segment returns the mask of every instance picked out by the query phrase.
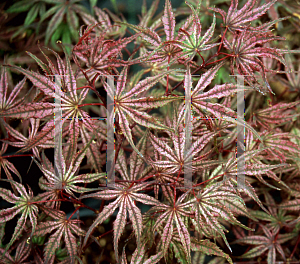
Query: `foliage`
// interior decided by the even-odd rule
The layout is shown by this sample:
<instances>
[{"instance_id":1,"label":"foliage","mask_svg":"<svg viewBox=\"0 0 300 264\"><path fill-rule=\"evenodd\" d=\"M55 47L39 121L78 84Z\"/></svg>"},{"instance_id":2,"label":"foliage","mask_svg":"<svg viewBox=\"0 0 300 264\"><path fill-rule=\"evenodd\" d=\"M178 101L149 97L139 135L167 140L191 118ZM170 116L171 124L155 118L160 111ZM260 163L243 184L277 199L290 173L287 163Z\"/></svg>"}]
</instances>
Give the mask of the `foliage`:
<instances>
[{"instance_id":1,"label":"foliage","mask_svg":"<svg viewBox=\"0 0 300 264\"><path fill-rule=\"evenodd\" d=\"M46 20L45 44L61 39L55 50L37 45L45 60L30 52L26 52L39 69L6 63L2 66L0 80L0 109L1 139L0 164L4 171L1 175L0 197L9 204L0 210L0 263L88 263L87 254L92 246L101 246L101 239L111 234L114 253L109 261L115 263L153 264L158 263L207 263L206 255L213 256L208 263L236 263L240 260L255 260L270 264L283 260L294 264L300 259L300 205L300 117L299 58L297 47L283 48L285 38L272 29L274 25L294 23L296 18L280 17L279 0L267 1L258 6L254 0L243 2L232 0L227 9L225 1L190 1L175 11L170 0L165 0L164 11L155 17L159 1L154 1L148 11L145 0L142 9L142 16L138 25L130 25L124 18L96 6L97 1L90 1L91 12L85 9L78 0L68 1L53 0L33 1L23 0L13 4L6 10L7 14L28 11L24 24L12 37L22 34L39 19L39 28ZM22 175L9 159L30 156L39 171L38 190L33 190L23 182L31 175ZM55 112L58 106L61 111L61 145L55 146ZM245 112L244 119L237 115L237 94L243 91L245 95ZM246 76L242 85L229 78L229 70L234 74ZM90 211L89 218L95 220L84 227L82 214L83 210ZM112 229L98 236L98 230L113 219ZM245 141L236 143L239 126L244 126ZM6 237L7 225L18 218L11 237ZM47 150L61 148L54 160L47 155ZM285 86L279 95L273 92L273 84ZM106 157L110 145L115 144L114 157ZM99 210L89 203L92 199L102 201ZM283 100L283 93L293 92L293 100ZM109 138L109 125L113 123L115 139ZM104 263L107 259L101 254L95 263ZM12 155L5 153L12 147L19 149ZM57 86L55 76L61 76L61 88ZM57 103L57 87L60 91L61 104ZM132 254L128 253L129 243L135 246ZM276 71L268 60L273 60L278 66ZM115 179L111 182L112 170L108 167L115 169ZM211 23L201 23L206 15ZM132 230L125 241L124 235L128 230ZM144 67L133 73L134 66ZM244 186L238 186L244 175ZM189 181L184 177L190 173L192 177ZM267 22L267 10L272 20ZM113 114L109 115L108 109L114 109ZM20 78L15 87L13 80ZM290 14L291 9L282 4ZM114 88L108 80L114 80ZM113 158L109 167L107 160ZM241 250L235 251L237 243ZM243 160L243 167L237 167ZM116 1L112 1L116 10Z\"/></svg>"}]
</instances>

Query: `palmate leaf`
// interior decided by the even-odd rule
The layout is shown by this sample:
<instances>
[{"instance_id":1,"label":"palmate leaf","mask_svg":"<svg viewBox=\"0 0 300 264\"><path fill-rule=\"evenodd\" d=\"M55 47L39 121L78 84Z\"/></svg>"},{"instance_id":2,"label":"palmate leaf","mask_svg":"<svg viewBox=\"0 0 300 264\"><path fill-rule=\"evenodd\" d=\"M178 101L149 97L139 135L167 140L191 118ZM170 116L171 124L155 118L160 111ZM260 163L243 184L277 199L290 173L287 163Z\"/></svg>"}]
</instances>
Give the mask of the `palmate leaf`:
<instances>
[{"instance_id":1,"label":"palmate leaf","mask_svg":"<svg viewBox=\"0 0 300 264\"><path fill-rule=\"evenodd\" d=\"M11 183L15 188L20 195L20 197L15 196L12 192L4 188L0 188L0 196L10 203L16 204L12 208L0 210L0 222L6 222L14 218L17 214L21 213L21 216L19 218L10 242L7 244L3 254L5 254L10 247L14 242L21 234L25 226L26 220L29 218L32 228L31 236L34 232L36 227L37 221L38 207L33 203L35 199L30 188L28 194L25 187L21 184L11 180L2 180L7 181Z\"/></svg>"},{"instance_id":2,"label":"palmate leaf","mask_svg":"<svg viewBox=\"0 0 300 264\"><path fill-rule=\"evenodd\" d=\"M254 84L259 84L257 76L255 76L255 72L260 71L260 76L262 77L264 84L260 84L263 88L267 88L270 92L274 94L267 80L266 75L267 70L259 57L266 58L270 58L275 59L285 65L286 65L285 61L281 53L274 48L266 47L260 47L260 45L266 43L271 42L275 40L284 40L280 37L274 36L270 34L256 34L246 29L239 34L235 34L230 42L224 37L224 47L230 51L233 56L231 58L231 70L234 75L234 64L236 65L237 71L240 75L245 75L245 79L248 84L255 89L264 94L265 92L260 90L258 86L257 88Z\"/></svg>"},{"instance_id":3,"label":"palmate leaf","mask_svg":"<svg viewBox=\"0 0 300 264\"><path fill-rule=\"evenodd\" d=\"M3 154L5 154L6 150L7 150L8 144L6 143L2 143L2 146L0 152L0 180L1 178L1 166L4 169L5 173L7 176L9 180L13 180L13 179L10 172L11 171L17 175L21 182L21 176L20 174L15 167L14 164L8 161Z\"/></svg>"},{"instance_id":4,"label":"palmate leaf","mask_svg":"<svg viewBox=\"0 0 300 264\"><path fill-rule=\"evenodd\" d=\"M276 262L276 252L278 252L285 261L286 259L285 254L281 246L281 244L285 243L287 240L291 239L297 235L296 233L286 234L279 234L277 238L275 240L276 235L275 233L271 233L268 228L267 228L263 225L260 224L265 236L258 235L252 236L248 236L237 240L233 243L243 243L251 245L255 245L257 246L253 248L241 256L241 258L248 258L252 259L260 255L264 252L268 250L267 262L268 264L272 264Z\"/></svg>"},{"instance_id":5,"label":"palmate leaf","mask_svg":"<svg viewBox=\"0 0 300 264\"><path fill-rule=\"evenodd\" d=\"M25 263L24 261L27 259L31 251L31 247L28 245L26 240L25 240L19 244L16 250L16 252L14 256L13 257L10 253L12 252L6 252L3 256L4 250L5 249L1 248L0 247L1 264L18 264ZM27 261L26 263L28 263Z\"/></svg>"},{"instance_id":6,"label":"palmate leaf","mask_svg":"<svg viewBox=\"0 0 300 264\"><path fill-rule=\"evenodd\" d=\"M153 86L162 78L171 71L161 73L156 76L147 78L137 83L133 88L126 92L127 67L125 67L118 78L116 86L115 107L116 108L115 112L119 118L120 127L123 133L130 144L136 152L140 154L133 142L131 131L129 124L129 120L132 120L141 125L149 128L160 129L160 130L165 129L170 131L174 130L162 124L156 119L145 112L138 109L140 108L145 109L149 109L164 105L172 101L166 97L162 99L164 100L159 99L151 101L151 99L144 98L136 99L131 98L136 97L143 92L145 92ZM109 95L112 95L111 87L104 81L104 87ZM174 100L178 100L176 97Z\"/></svg>"},{"instance_id":7,"label":"palmate leaf","mask_svg":"<svg viewBox=\"0 0 300 264\"><path fill-rule=\"evenodd\" d=\"M28 129L28 134L29 132L28 138L24 137L21 133L17 131L10 126L4 122L3 123L8 133L14 138L18 140L19 141L12 141L2 140L2 142L5 142L10 145L21 148L21 149L17 151L17 153L21 152L25 152L27 149L31 149L34 155L39 159L40 159L39 150L38 152L37 146L47 148L54 147L54 143L51 141L46 137L44 137L42 141L40 138L35 138L38 134L38 129L40 124L40 120L36 119L30 118L30 125L31 125Z\"/></svg>"},{"instance_id":8,"label":"palmate leaf","mask_svg":"<svg viewBox=\"0 0 300 264\"><path fill-rule=\"evenodd\" d=\"M194 198L184 204L183 207L191 207L194 212L195 210L195 228L200 231L197 232L202 232L203 228L207 229L206 236L210 236L215 233L220 234L229 249L231 250L224 233L224 229L226 230L220 223L217 218L222 218L227 221L240 226L246 229L250 229L249 228L240 223L235 217L233 213L245 215L249 215L246 208L244 201L236 194L234 189L230 186L222 185L219 183L206 187L203 191L199 191L196 198Z\"/></svg>"},{"instance_id":9,"label":"palmate leaf","mask_svg":"<svg viewBox=\"0 0 300 264\"><path fill-rule=\"evenodd\" d=\"M223 62L210 69L202 75L194 89L192 89L191 94L191 101L192 109L198 114L200 118L205 118L207 117L205 113L207 113L218 118L223 118L230 122L242 125L250 130L261 140L262 140L259 134L246 122L236 117L236 113L231 109L221 104L216 103L212 103L206 102L214 98L220 98L231 95L246 88L244 87L239 87L236 85L231 84L217 85L208 92L204 92L207 86L211 83L219 69L225 64ZM185 76L185 87L189 86L189 80L192 80L189 66Z\"/></svg>"},{"instance_id":10,"label":"palmate leaf","mask_svg":"<svg viewBox=\"0 0 300 264\"><path fill-rule=\"evenodd\" d=\"M126 223L127 216L127 212L129 213L129 217L132 223L133 229L137 240L137 244L139 248L142 230L142 215L140 209L134 204L134 200L135 200L144 204L153 205L161 204L157 200L148 195L137 192L145 188L154 182L147 182L131 187L131 183L127 183L119 184L115 183L114 190L106 190L91 194L82 195L81 199L95 197L93 198L107 200L118 198L114 201L105 206L103 210L97 217L87 232L86 236L83 243L85 245L90 235L96 226L100 224L104 221L119 207L119 211L116 219L114 223L114 244L116 259L118 259L118 241L122 234Z\"/></svg>"},{"instance_id":11,"label":"palmate leaf","mask_svg":"<svg viewBox=\"0 0 300 264\"><path fill-rule=\"evenodd\" d=\"M25 99L23 98L16 100L18 95L24 86L26 79L26 77L15 86L8 97L7 99L8 89L11 83L10 82L11 78L8 78L8 73L5 67L1 67L0 88L0 116L3 116L4 113L15 107L19 104Z\"/></svg>"},{"instance_id":12,"label":"palmate leaf","mask_svg":"<svg viewBox=\"0 0 300 264\"><path fill-rule=\"evenodd\" d=\"M43 236L55 230L56 230L49 238L45 248L44 247L45 259L45 263L52 263L51 259L54 254L55 256L55 251L59 248L62 237L64 237L65 242L68 253L70 258L68 259L69 263L74 264L75 262L75 256L77 253L77 247L78 247L75 236L72 234L74 233L78 236L84 236L86 232L76 225L80 221L76 220L70 220L66 218L66 214L62 211L51 209L42 206L42 210L48 215L52 217L56 221L49 221L40 223L35 230L34 235L39 236Z\"/></svg>"},{"instance_id":13,"label":"palmate leaf","mask_svg":"<svg viewBox=\"0 0 300 264\"><path fill-rule=\"evenodd\" d=\"M192 9L193 21L193 30L191 35L183 29L178 30L185 35L186 40L182 42L178 45L183 51L183 55L185 56L189 56L188 62L189 61L191 61L197 53L206 50L208 50L214 47L219 45L221 43L207 44L213 35L216 23L215 15L214 14L213 22L210 27L202 37L201 34L201 25L199 15L199 13L201 2L200 0L197 6L197 7L196 11L193 6L186 2L187 5Z\"/></svg>"},{"instance_id":14,"label":"palmate leaf","mask_svg":"<svg viewBox=\"0 0 300 264\"><path fill-rule=\"evenodd\" d=\"M118 56L122 56L122 49L140 34L137 34L127 38L121 38L118 40L111 40L109 41L105 39L105 35L103 34L96 38L90 39L90 30L86 29L86 31L83 35L80 40L74 48L73 53L81 60L85 63L88 68L86 72L91 79L94 78L97 73L101 75L111 75L109 68L113 68L117 71L116 67L124 66L130 63L130 59L127 62L117 58Z\"/></svg>"},{"instance_id":15,"label":"palmate leaf","mask_svg":"<svg viewBox=\"0 0 300 264\"><path fill-rule=\"evenodd\" d=\"M76 173L87 151L87 150L93 139L92 137L91 139L78 153L73 153L71 157L71 161L66 163L64 155L60 157L61 166L62 170L55 173L53 167L49 161L50 168L45 167L34 159L35 162L40 169L43 173L47 181L44 183L49 191L47 196L44 197L40 196L43 200L52 196L58 196L55 193L57 189L66 191L69 195L74 196L73 192L82 193L95 190L94 188L87 188L76 185L79 183L90 183L105 177L106 173L91 173L76 175Z\"/></svg>"},{"instance_id":16,"label":"palmate leaf","mask_svg":"<svg viewBox=\"0 0 300 264\"><path fill-rule=\"evenodd\" d=\"M256 19L265 13L277 0L274 0L267 3L259 7L255 8L253 8L256 2L255 0L251 0L247 1L245 5L239 10L237 10L238 5L239 1L237 0L231 0L231 4L227 13L223 10L218 8L209 8L209 9L219 13L222 17L224 25L223 26L228 28L231 31L238 30L242 30L246 27L247 27L246 23L252 21Z\"/></svg>"},{"instance_id":17,"label":"palmate leaf","mask_svg":"<svg viewBox=\"0 0 300 264\"><path fill-rule=\"evenodd\" d=\"M180 242L187 260L187 263L191 263L190 247L191 245L190 239L190 234L183 218L189 214L184 203L183 202L186 197L190 191L188 191L182 195L177 199L176 203L167 205L168 204L161 204L151 208L150 210L164 212L158 217L157 217L156 221L153 227L153 232L157 231L160 232L159 230L165 222L164 229L163 234L162 234L164 242L169 241L172 237L175 230L178 232ZM161 245L163 254L165 256L167 249L164 245ZM170 227L170 225L174 225L174 227ZM174 201L174 196L173 199Z\"/></svg>"}]
</instances>

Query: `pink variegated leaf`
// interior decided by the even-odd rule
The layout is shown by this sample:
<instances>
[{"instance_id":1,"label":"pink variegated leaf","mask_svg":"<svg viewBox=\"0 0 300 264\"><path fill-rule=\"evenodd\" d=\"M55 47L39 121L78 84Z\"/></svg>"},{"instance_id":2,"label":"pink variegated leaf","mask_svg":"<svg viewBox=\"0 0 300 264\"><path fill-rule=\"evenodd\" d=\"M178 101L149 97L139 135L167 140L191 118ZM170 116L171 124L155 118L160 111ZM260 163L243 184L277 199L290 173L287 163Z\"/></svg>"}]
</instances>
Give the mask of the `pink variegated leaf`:
<instances>
[{"instance_id":1,"label":"pink variegated leaf","mask_svg":"<svg viewBox=\"0 0 300 264\"><path fill-rule=\"evenodd\" d=\"M276 250L274 246L272 247L271 248L268 253L267 260L268 263L275 263L276 261Z\"/></svg>"},{"instance_id":2,"label":"pink variegated leaf","mask_svg":"<svg viewBox=\"0 0 300 264\"><path fill-rule=\"evenodd\" d=\"M118 77L116 88L115 96L117 97L121 97L121 92L124 91L124 90L126 86L127 77L128 73L128 66L125 66Z\"/></svg>"},{"instance_id":3,"label":"pink variegated leaf","mask_svg":"<svg viewBox=\"0 0 300 264\"><path fill-rule=\"evenodd\" d=\"M96 172L101 172L102 162L101 154L98 150L99 146L92 141L92 144L90 144L87 150L86 155L89 164L94 168ZM83 143L86 145L89 141L91 138L91 137L84 128L85 127L81 127L80 132L82 139Z\"/></svg>"},{"instance_id":4,"label":"pink variegated leaf","mask_svg":"<svg viewBox=\"0 0 300 264\"><path fill-rule=\"evenodd\" d=\"M173 13L171 4L169 0L166 0L165 3L164 15L162 16L162 20L166 37L166 41L172 40L174 39L175 23L175 18L174 13Z\"/></svg>"},{"instance_id":5,"label":"pink variegated leaf","mask_svg":"<svg viewBox=\"0 0 300 264\"><path fill-rule=\"evenodd\" d=\"M136 194L131 194L131 197L135 200L141 203L149 205L156 205L160 202L159 201L152 197L148 195L140 193L134 193Z\"/></svg>"},{"instance_id":6,"label":"pink variegated leaf","mask_svg":"<svg viewBox=\"0 0 300 264\"><path fill-rule=\"evenodd\" d=\"M70 258L68 261L72 262L70 263L75 263L75 256L77 253L77 240L73 234L71 232L68 225L67 224L64 228L63 235L64 233L64 238L66 246L67 249L69 254Z\"/></svg>"},{"instance_id":7,"label":"pink variegated leaf","mask_svg":"<svg viewBox=\"0 0 300 264\"><path fill-rule=\"evenodd\" d=\"M249 236L236 240L235 243L245 243L251 245L262 245L267 243L268 242L268 238L267 238L263 236L259 236L255 235L257 236Z\"/></svg>"},{"instance_id":8,"label":"pink variegated leaf","mask_svg":"<svg viewBox=\"0 0 300 264\"><path fill-rule=\"evenodd\" d=\"M22 178L21 176L13 164L14 163L12 163L7 160L3 158L2 158L0 163L6 174L8 178L8 179L13 180L12 176L11 175L10 171L14 172L18 177L20 180L20 182ZM1 177L1 172L0 174L0 179Z\"/></svg>"},{"instance_id":9,"label":"pink variegated leaf","mask_svg":"<svg viewBox=\"0 0 300 264\"><path fill-rule=\"evenodd\" d=\"M123 247L122 255L120 257L120 264L127 264L127 260L125 251L125 247Z\"/></svg>"},{"instance_id":10,"label":"pink variegated leaf","mask_svg":"<svg viewBox=\"0 0 300 264\"><path fill-rule=\"evenodd\" d=\"M187 159L192 155L197 155L210 141L214 136L217 133L208 133L204 135L202 136L204 137L198 138L196 142L195 141L187 152L185 158L186 159Z\"/></svg>"},{"instance_id":11,"label":"pink variegated leaf","mask_svg":"<svg viewBox=\"0 0 300 264\"><path fill-rule=\"evenodd\" d=\"M128 201L126 198L122 198L120 202L119 211L117 215L116 219L114 222L114 247L116 259L118 259L118 242L124 230L126 224L127 212L126 208L128 208Z\"/></svg>"},{"instance_id":12,"label":"pink variegated leaf","mask_svg":"<svg viewBox=\"0 0 300 264\"><path fill-rule=\"evenodd\" d=\"M54 106L52 103L48 103L44 102L45 103L41 103L35 102L37 103L28 103L19 105L15 107L9 109L0 113L0 117L22 118L24 119L35 118L43 118L52 115L54 110Z\"/></svg>"},{"instance_id":13,"label":"pink variegated leaf","mask_svg":"<svg viewBox=\"0 0 300 264\"><path fill-rule=\"evenodd\" d=\"M142 222L142 215L140 209L136 206L130 196L127 199L127 208L129 215L129 217L132 222L133 229L135 233L136 239L138 246L140 245L140 239L143 227Z\"/></svg>"},{"instance_id":14,"label":"pink variegated leaf","mask_svg":"<svg viewBox=\"0 0 300 264\"><path fill-rule=\"evenodd\" d=\"M165 222L170 214L170 212L168 211L166 211L157 218L155 224L154 224L152 229L153 231L154 232L159 229L161 225ZM173 218L174 220L174 217Z\"/></svg>"},{"instance_id":15,"label":"pink variegated leaf","mask_svg":"<svg viewBox=\"0 0 300 264\"><path fill-rule=\"evenodd\" d=\"M145 251L146 241L145 241L141 244L140 249L138 246L136 249L133 253L132 255L131 262L133 264L140 264L144 263L142 262L145 255Z\"/></svg>"},{"instance_id":16,"label":"pink variegated leaf","mask_svg":"<svg viewBox=\"0 0 300 264\"><path fill-rule=\"evenodd\" d=\"M100 192L90 194L86 194L82 196L82 199L87 198L92 198L104 200L109 200L117 198L121 193L121 191L119 190L104 190L102 191L98 191Z\"/></svg>"},{"instance_id":17,"label":"pink variegated leaf","mask_svg":"<svg viewBox=\"0 0 300 264\"><path fill-rule=\"evenodd\" d=\"M53 82L48 78L38 73L23 69L23 68L13 65L8 65L9 67L18 71L22 73L39 89L45 93L45 94L54 98L55 96L55 83Z\"/></svg>"},{"instance_id":18,"label":"pink variegated leaf","mask_svg":"<svg viewBox=\"0 0 300 264\"><path fill-rule=\"evenodd\" d=\"M97 217L93 223L89 228L84 239L83 244L84 245L86 244L88 239L94 228L100 224L112 215L115 210L119 205L121 201L121 197L118 198L118 199L113 202L106 205L102 211Z\"/></svg>"},{"instance_id":19,"label":"pink variegated leaf","mask_svg":"<svg viewBox=\"0 0 300 264\"><path fill-rule=\"evenodd\" d=\"M57 228L57 222L55 221L48 221L46 222L39 223L35 230L35 231L34 235L37 236L43 236L48 233L53 232L51 231Z\"/></svg>"},{"instance_id":20,"label":"pink variegated leaf","mask_svg":"<svg viewBox=\"0 0 300 264\"><path fill-rule=\"evenodd\" d=\"M128 175L128 171L127 166L125 153L123 149L120 149L116 164L115 163L115 168L120 174L122 178L122 179L126 180L130 180L129 176ZM135 153L137 152L132 152ZM130 175L132 175L131 173Z\"/></svg>"},{"instance_id":21,"label":"pink variegated leaf","mask_svg":"<svg viewBox=\"0 0 300 264\"><path fill-rule=\"evenodd\" d=\"M220 69L222 65L223 67L223 63L219 63L221 64L218 64L214 67L210 69L202 75L194 89L192 91L192 96L194 97L202 93L200 92L202 91L211 83L219 69ZM187 74L186 77L187 79Z\"/></svg>"},{"instance_id":22,"label":"pink variegated leaf","mask_svg":"<svg viewBox=\"0 0 300 264\"><path fill-rule=\"evenodd\" d=\"M122 131L132 148L139 154L142 155L136 147L133 141L131 130L129 124L129 123L125 115L121 110L118 114L119 116L119 124Z\"/></svg>"},{"instance_id":23,"label":"pink variegated leaf","mask_svg":"<svg viewBox=\"0 0 300 264\"><path fill-rule=\"evenodd\" d=\"M297 233L295 232L291 232L293 233L280 234L278 235L277 242L278 244L282 244L286 242L291 239L295 238L297 235Z\"/></svg>"},{"instance_id":24,"label":"pink variegated leaf","mask_svg":"<svg viewBox=\"0 0 300 264\"><path fill-rule=\"evenodd\" d=\"M227 26L230 31L236 30L240 30L244 29L247 25L246 26L246 22L250 22L256 19L265 13L276 1L276 0L271 1L259 7L255 8L253 8L255 4L255 0L253 0L247 1L243 8L239 10L237 10L238 4L238 0L231 0L231 4L227 13L226 19L225 17L226 13L222 10L218 8L209 8L209 9L214 11L220 13L223 19L224 27Z\"/></svg>"},{"instance_id":25,"label":"pink variegated leaf","mask_svg":"<svg viewBox=\"0 0 300 264\"><path fill-rule=\"evenodd\" d=\"M130 157L130 175L128 178L132 179L130 180L135 180L139 178L139 173L141 170L144 163L144 160L136 153L138 152L133 152ZM144 134L142 138L140 140L137 145L137 147L142 155L145 156L146 154L146 150L148 135L149 131L147 130Z\"/></svg>"},{"instance_id":26,"label":"pink variegated leaf","mask_svg":"<svg viewBox=\"0 0 300 264\"><path fill-rule=\"evenodd\" d=\"M241 257L246 258L248 258L253 259L253 258L258 256L260 255L267 250L268 250L268 247L264 246L266 245L261 245L259 246L254 248L250 250L246 253L241 256ZM270 264L273 262L269 262Z\"/></svg>"},{"instance_id":27,"label":"pink variegated leaf","mask_svg":"<svg viewBox=\"0 0 300 264\"><path fill-rule=\"evenodd\" d=\"M144 264L155 264L159 262L162 258L164 254L162 253L164 252L159 251L161 252L159 252L155 255L151 256L149 259L144 262Z\"/></svg>"},{"instance_id":28,"label":"pink variegated leaf","mask_svg":"<svg viewBox=\"0 0 300 264\"><path fill-rule=\"evenodd\" d=\"M121 102L125 101L126 103L126 99L139 95L139 94L148 90L152 87L161 79L168 74L172 73L175 71L180 71L178 70L169 70L156 75L157 76L148 77L141 81L134 87L128 92L123 95L121 95L120 100Z\"/></svg>"},{"instance_id":29,"label":"pink variegated leaf","mask_svg":"<svg viewBox=\"0 0 300 264\"><path fill-rule=\"evenodd\" d=\"M286 201L280 204L279 206L281 209L288 210L296 211L300 210L300 199L296 199L294 200Z\"/></svg>"},{"instance_id":30,"label":"pink variegated leaf","mask_svg":"<svg viewBox=\"0 0 300 264\"><path fill-rule=\"evenodd\" d=\"M254 175L263 174L272 169L279 167L289 165L287 164L270 165L262 164L247 164L245 170L245 174L250 175Z\"/></svg>"},{"instance_id":31,"label":"pink variegated leaf","mask_svg":"<svg viewBox=\"0 0 300 264\"><path fill-rule=\"evenodd\" d=\"M152 116L151 116L145 112L139 111L128 107L124 105L122 107L123 112L125 113L137 123L141 125L146 127L151 128L157 129L164 130L174 131L174 129L168 127L162 124L161 123L161 122Z\"/></svg>"},{"instance_id":32,"label":"pink variegated leaf","mask_svg":"<svg viewBox=\"0 0 300 264\"><path fill-rule=\"evenodd\" d=\"M137 99L132 99L122 102L123 105L126 106L134 105L143 109L143 110L150 109L154 108L161 107L169 103L174 101L183 99L183 96L173 97L167 96L155 97L149 96L151 97L145 97Z\"/></svg>"},{"instance_id":33,"label":"pink variegated leaf","mask_svg":"<svg viewBox=\"0 0 300 264\"><path fill-rule=\"evenodd\" d=\"M180 238L180 240L182 244L185 251L185 253L188 257L189 260L191 258L190 253L190 245L191 247L190 235L188 230L185 224L181 218L180 216L175 213L174 217L175 219L176 225Z\"/></svg>"},{"instance_id":34,"label":"pink variegated leaf","mask_svg":"<svg viewBox=\"0 0 300 264\"><path fill-rule=\"evenodd\" d=\"M69 138L67 142L68 145L63 149L66 163L66 166L70 166L71 161L74 154L75 153L77 152L77 143L79 135L80 130L79 123L77 118L73 118L75 119L72 119L69 125ZM85 142L86 144L88 143L86 142Z\"/></svg>"},{"instance_id":35,"label":"pink variegated leaf","mask_svg":"<svg viewBox=\"0 0 300 264\"><path fill-rule=\"evenodd\" d=\"M64 227L61 224L57 230L56 230L54 234L52 234L48 240L44 249L45 261L48 262L49 262L52 256L55 255L55 252L58 247L59 249L60 244L63 234Z\"/></svg>"},{"instance_id":36,"label":"pink variegated leaf","mask_svg":"<svg viewBox=\"0 0 300 264\"><path fill-rule=\"evenodd\" d=\"M170 159L170 161L175 162L177 161L177 157L175 155L173 151L168 145L152 134L150 134L150 138L151 142L156 149L163 155Z\"/></svg>"},{"instance_id":37,"label":"pink variegated leaf","mask_svg":"<svg viewBox=\"0 0 300 264\"><path fill-rule=\"evenodd\" d=\"M75 156L73 153L73 157L70 163L70 167L65 176L66 179L72 179L74 176L83 159L84 158L88 148L94 138L91 138L88 143L84 146L84 148L79 151Z\"/></svg>"},{"instance_id":38,"label":"pink variegated leaf","mask_svg":"<svg viewBox=\"0 0 300 264\"><path fill-rule=\"evenodd\" d=\"M134 30L138 33L141 33L141 37L143 37L143 39L153 46L159 46L161 42L161 39L157 33L153 30L149 28L145 28L140 26L128 24L129 23L119 22L118 23L118 24L122 24L128 27L133 29Z\"/></svg>"},{"instance_id":39,"label":"pink variegated leaf","mask_svg":"<svg viewBox=\"0 0 300 264\"><path fill-rule=\"evenodd\" d=\"M7 209L4 209L0 210L0 221L2 222L6 222L10 220L16 216L16 215L22 211L22 207L20 204L19 206L15 206L11 208Z\"/></svg>"},{"instance_id":40,"label":"pink variegated leaf","mask_svg":"<svg viewBox=\"0 0 300 264\"><path fill-rule=\"evenodd\" d=\"M164 255L165 256L169 248L170 243L173 235L173 227L174 213L170 213L168 218L164 227L163 233L161 239L164 241L162 245L162 251Z\"/></svg>"},{"instance_id":41,"label":"pink variegated leaf","mask_svg":"<svg viewBox=\"0 0 300 264\"><path fill-rule=\"evenodd\" d=\"M14 194L10 191L6 189L2 188L0 188L0 196L6 201L10 203L14 203L14 204L19 200L18 197L14 196L16 195Z\"/></svg>"}]
</instances>

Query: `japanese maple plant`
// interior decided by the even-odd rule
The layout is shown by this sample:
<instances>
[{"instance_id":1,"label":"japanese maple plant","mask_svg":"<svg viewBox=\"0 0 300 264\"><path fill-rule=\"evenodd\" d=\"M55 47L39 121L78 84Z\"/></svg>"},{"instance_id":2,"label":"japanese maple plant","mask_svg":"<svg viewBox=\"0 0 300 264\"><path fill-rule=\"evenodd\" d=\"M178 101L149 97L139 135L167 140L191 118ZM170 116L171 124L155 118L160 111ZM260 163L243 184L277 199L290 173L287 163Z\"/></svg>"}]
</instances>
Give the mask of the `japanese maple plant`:
<instances>
[{"instance_id":1,"label":"japanese maple plant","mask_svg":"<svg viewBox=\"0 0 300 264\"><path fill-rule=\"evenodd\" d=\"M258 6L254 0L249 0L240 6L237 0L231 0L229 8L209 7L204 11L200 0L187 1L185 7L173 10L170 0L165 0L164 11L159 16L154 17L159 1L155 0L148 11L144 2L139 25L130 24L108 11L94 7L94 16L83 15L84 24L80 29L79 38L70 55L62 42L62 55L48 48L56 58L52 60L45 54L45 61L28 52L42 70L35 71L14 65L4 64L1 69L0 92L0 123L2 128L0 162L2 169L0 195L9 205L0 211L0 239L4 241L6 223L15 218L17 222L11 237L6 244L0 243L0 263L87 263L86 252L94 244L101 248L100 239L111 236L113 240L113 263L153 264L158 263L207 263L207 255L213 255L209 263L238 263L242 261L261 261L258 263L300 263L300 165L299 78L292 65L290 54L300 52L280 46L285 39L274 34L273 27L289 18L284 18L256 23L277 1L268 1ZM55 149L54 135L55 127L54 114L57 83L56 76L61 77L62 149L59 158L60 172L52 158L46 155L46 149ZM22 179L31 175L21 175L9 158L28 155L40 170L39 191L35 196L29 185L22 184ZM278 74L287 74L286 83L292 78L296 93L292 101L285 102L273 92L270 82ZM245 140L242 144L243 153L237 158L237 125L244 126ZM243 119L237 116L237 92L245 93L245 114ZM114 166L108 171L106 152L108 144L115 144ZM26 76L11 90L10 71ZM99 234L99 226L115 216L112 229ZM91 211L92 222L84 226L80 213L83 209ZM108 123L114 124L115 142L107 140ZM9 146L20 148L14 155L5 154ZM108 121L107 110L112 107L108 100L114 101L112 117ZM92 263L104 263L103 254L93 253L98 256ZM89 200L101 200L101 205L96 208L89 204ZM241 158L244 162L243 174L236 166ZM188 185L187 170L191 168L192 182ZM238 84L234 76L243 76L244 84ZM245 177L244 186L238 186L238 177ZM27 82L34 86L23 94ZM92 93L98 102L87 101ZM135 248L130 254L128 243L134 244ZM141 68L133 74L131 70L137 65ZM189 124L191 135L188 140L186 134ZM132 232L124 239L125 228ZM67 211L61 206L67 204L72 212ZM271 66L270 59L276 62L277 68ZM203 29L203 20L211 23ZM15 128L16 119L23 121ZM91 118L92 113L97 113L98 118ZM115 85L110 86L109 77ZM191 142L186 150L187 140ZM111 181L114 169L115 178Z\"/></svg>"}]
</instances>

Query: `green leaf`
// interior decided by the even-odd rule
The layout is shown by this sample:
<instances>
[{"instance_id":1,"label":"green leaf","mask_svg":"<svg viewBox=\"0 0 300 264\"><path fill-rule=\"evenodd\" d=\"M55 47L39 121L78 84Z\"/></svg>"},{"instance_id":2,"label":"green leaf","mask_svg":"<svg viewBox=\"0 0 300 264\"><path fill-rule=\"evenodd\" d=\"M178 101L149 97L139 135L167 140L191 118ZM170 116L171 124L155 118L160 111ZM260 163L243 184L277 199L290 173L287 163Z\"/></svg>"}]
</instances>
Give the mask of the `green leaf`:
<instances>
[{"instance_id":1,"label":"green leaf","mask_svg":"<svg viewBox=\"0 0 300 264\"><path fill-rule=\"evenodd\" d=\"M65 7L61 7L59 8L61 9L57 8L59 10L55 10L56 13L55 14L51 19L48 24L47 30L46 31L45 44L47 45L49 42L49 40L52 35L58 27L63 20L64 15L66 11L66 9ZM50 8L49 12L51 10ZM45 14L46 15L48 12Z\"/></svg>"},{"instance_id":2,"label":"green leaf","mask_svg":"<svg viewBox=\"0 0 300 264\"><path fill-rule=\"evenodd\" d=\"M39 9L39 4L38 6L37 4L33 6L27 14L26 19L25 18L24 24L25 26L29 25L36 19Z\"/></svg>"},{"instance_id":3,"label":"green leaf","mask_svg":"<svg viewBox=\"0 0 300 264\"><path fill-rule=\"evenodd\" d=\"M11 6L5 11L8 13L18 13L26 11L28 11L30 8L36 1L32 0L33 1L23 0L17 2Z\"/></svg>"},{"instance_id":4,"label":"green leaf","mask_svg":"<svg viewBox=\"0 0 300 264\"><path fill-rule=\"evenodd\" d=\"M211 242L208 240L201 240L199 241L193 240L191 244L191 249L194 251L199 251L204 253L208 255L215 255L220 256L227 259L227 260L230 264L234 264L233 263L229 255L223 252L216 244Z\"/></svg>"}]
</instances>

